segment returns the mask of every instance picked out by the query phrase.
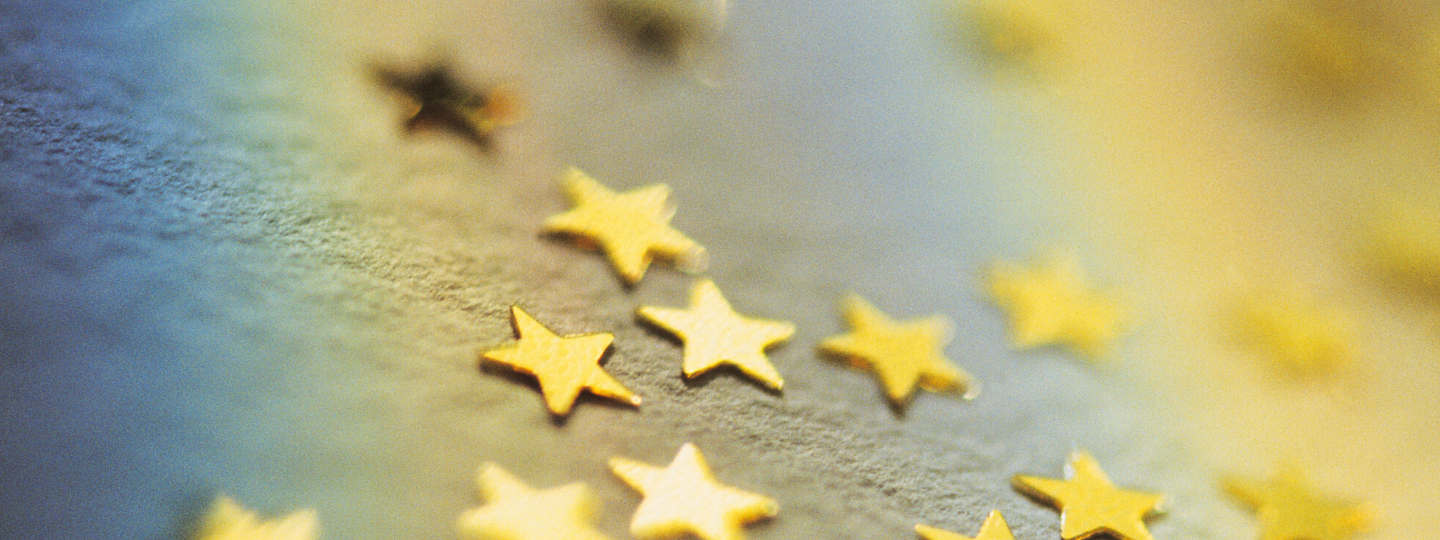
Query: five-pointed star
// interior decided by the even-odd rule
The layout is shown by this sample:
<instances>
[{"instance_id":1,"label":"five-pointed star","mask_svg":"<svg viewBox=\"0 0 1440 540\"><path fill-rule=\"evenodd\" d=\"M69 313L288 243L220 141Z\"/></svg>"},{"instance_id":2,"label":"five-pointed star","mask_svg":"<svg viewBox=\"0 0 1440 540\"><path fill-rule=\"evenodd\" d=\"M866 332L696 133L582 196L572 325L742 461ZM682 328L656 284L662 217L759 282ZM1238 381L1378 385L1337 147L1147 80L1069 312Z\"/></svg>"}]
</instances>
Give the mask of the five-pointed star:
<instances>
[{"instance_id":1,"label":"five-pointed star","mask_svg":"<svg viewBox=\"0 0 1440 540\"><path fill-rule=\"evenodd\" d=\"M490 134L498 128L514 124L523 116L523 109L511 91L502 87L492 88L485 91L472 90L456 79L451 68L443 63L434 63L415 73L408 73L386 67L374 67L375 78L383 85L399 94L407 109L405 128L410 132L432 127L449 130L464 137L481 148L490 148Z\"/></svg>"},{"instance_id":2,"label":"five-pointed star","mask_svg":"<svg viewBox=\"0 0 1440 540\"><path fill-rule=\"evenodd\" d=\"M262 521L255 512L241 506L233 499L224 495L217 497L206 515L196 529L192 540L314 540L318 535L318 515L314 510L308 509L297 511L279 520Z\"/></svg>"},{"instance_id":3,"label":"five-pointed star","mask_svg":"<svg viewBox=\"0 0 1440 540\"><path fill-rule=\"evenodd\" d=\"M1265 351L1270 359L1282 372L1297 376L1315 376L1343 370L1351 365L1354 353L1354 322L1347 313L1334 306L1325 304L1307 294L1297 286L1290 286L1250 295L1239 304L1237 328L1247 342Z\"/></svg>"},{"instance_id":4,"label":"five-pointed star","mask_svg":"<svg viewBox=\"0 0 1440 540\"><path fill-rule=\"evenodd\" d=\"M843 314L853 329L850 333L826 338L819 346L823 352L843 357L854 364L867 366L877 374L889 399L897 406L903 406L911 398L917 385L932 391L967 389L972 386L971 376L945 359L942 349L950 340L951 322L940 315L898 323L853 293L846 300Z\"/></svg>"},{"instance_id":5,"label":"five-pointed star","mask_svg":"<svg viewBox=\"0 0 1440 540\"><path fill-rule=\"evenodd\" d=\"M592 241L604 251L620 276L630 285L637 283L644 275L653 256L670 259L686 270L700 271L704 266L704 247L668 225L675 211L667 205L669 187L659 184L617 194L577 169L571 168L563 174L564 187L575 206L570 211L552 216L545 221L543 227L546 232L564 234Z\"/></svg>"},{"instance_id":6,"label":"five-pointed star","mask_svg":"<svg viewBox=\"0 0 1440 540\"><path fill-rule=\"evenodd\" d=\"M1083 451L1076 451L1071 457L1068 465L1070 480L1060 480L1022 475L1013 476L1012 483L1016 489L1061 510L1062 536L1063 540L1073 540L1108 535L1116 540L1153 540L1143 521L1147 515L1157 511L1162 499L1161 495L1115 488L1092 457Z\"/></svg>"},{"instance_id":7,"label":"five-pointed star","mask_svg":"<svg viewBox=\"0 0 1440 540\"><path fill-rule=\"evenodd\" d=\"M794 325L788 322L748 318L738 315L711 280L705 279L696 283L691 292L691 307L685 310L642 305L638 310L639 316L679 336L684 342L683 374L688 378L696 376L723 364L733 365L742 372L776 390L782 389L783 380L764 354L766 348L789 338L795 331Z\"/></svg>"},{"instance_id":8,"label":"five-pointed star","mask_svg":"<svg viewBox=\"0 0 1440 540\"><path fill-rule=\"evenodd\" d=\"M581 391L587 389L594 395L626 401L633 406L640 405L641 399L600 368L598 362L613 340L613 334L603 333L564 337L557 336L517 306L512 306L512 315L519 341L511 346L484 352L483 358L535 376L551 413L560 416L568 415Z\"/></svg>"},{"instance_id":9,"label":"five-pointed star","mask_svg":"<svg viewBox=\"0 0 1440 540\"><path fill-rule=\"evenodd\" d=\"M925 540L1015 540L1003 517L998 510L992 510L983 524L977 536L972 538L933 527L922 525L916 525L915 530L918 535Z\"/></svg>"},{"instance_id":10,"label":"five-pointed star","mask_svg":"<svg viewBox=\"0 0 1440 540\"><path fill-rule=\"evenodd\" d=\"M996 303L1010 315L1011 340L1014 346L1023 349L1049 344L1065 344L1093 359L1103 356L1118 333L1121 321L1121 310L1116 302L1092 290L1087 286L1081 269L1073 260L1063 259L1025 269L1009 263L996 264L988 274L987 285L988 293Z\"/></svg>"},{"instance_id":11,"label":"five-pointed star","mask_svg":"<svg viewBox=\"0 0 1440 540\"><path fill-rule=\"evenodd\" d=\"M553 488L541 490L530 488L493 463L487 463L479 470L478 481L482 497L488 504L464 512L457 520L457 527L462 537L468 540L609 540L591 526L595 504L593 496L583 483L573 483Z\"/></svg>"},{"instance_id":12,"label":"five-pointed star","mask_svg":"<svg viewBox=\"0 0 1440 540\"><path fill-rule=\"evenodd\" d=\"M704 540L740 540L744 538L741 524L776 515L779 507L773 499L717 483L699 450L692 444L687 443L681 447L677 455L668 467L661 468L622 458L612 458L609 463L611 471L644 496L633 517L630 529L632 534L643 539L660 538L692 534Z\"/></svg>"},{"instance_id":13,"label":"five-pointed star","mask_svg":"<svg viewBox=\"0 0 1440 540\"><path fill-rule=\"evenodd\" d=\"M1283 469L1270 479L1262 482L1234 477L1223 479L1225 490L1245 504L1255 509L1261 524L1260 540L1347 540L1368 528L1369 515L1360 505L1350 501L1329 498L1316 493L1300 472L1292 468Z\"/></svg>"}]
</instances>

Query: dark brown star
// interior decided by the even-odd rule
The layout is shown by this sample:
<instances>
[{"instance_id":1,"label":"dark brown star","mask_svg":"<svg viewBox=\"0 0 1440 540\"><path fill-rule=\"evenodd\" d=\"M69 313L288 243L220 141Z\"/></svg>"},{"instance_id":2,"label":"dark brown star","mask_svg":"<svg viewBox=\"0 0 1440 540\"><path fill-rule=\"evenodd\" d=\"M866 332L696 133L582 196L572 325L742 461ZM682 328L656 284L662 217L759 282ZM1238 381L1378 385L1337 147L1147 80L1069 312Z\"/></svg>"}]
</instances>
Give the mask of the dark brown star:
<instances>
[{"instance_id":1,"label":"dark brown star","mask_svg":"<svg viewBox=\"0 0 1440 540\"><path fill-rule=\"evenodd\" d=\"M708 37L712 29L710 15L696 5L669 0L598 0L598 6L604 19L616 33L628 41L639 51L666 61L682 63L692 60L695 48Z\"/></svg>"},{"instance_id":2,"label":"dark brown star","mask_svg":"<svg viewBox=\"0 0 1440 540\"><path fill-rule=\"evenodd\" d=\"M407 132L436 129L452 132L486 150L492 147L491 135L496 129L516 123L524 114L522 105L512 89L504 86L493 86L479 91L458 79L450 65L438 62L432 63L417 71L405 71L386 66L373 67L373 74L378 83L398 94L404 104L406 117L403 124Z\"/></svg>"}]
</instances>

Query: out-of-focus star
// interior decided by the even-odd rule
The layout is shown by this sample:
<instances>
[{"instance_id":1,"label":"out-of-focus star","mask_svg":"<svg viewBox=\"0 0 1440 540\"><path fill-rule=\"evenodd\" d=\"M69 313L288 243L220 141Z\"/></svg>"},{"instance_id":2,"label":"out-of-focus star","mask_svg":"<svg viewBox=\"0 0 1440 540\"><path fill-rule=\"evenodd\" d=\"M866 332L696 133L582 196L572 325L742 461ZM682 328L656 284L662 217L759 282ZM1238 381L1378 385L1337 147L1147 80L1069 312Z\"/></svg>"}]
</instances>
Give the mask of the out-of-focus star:
<instances>
[{"instance_id":1,"label":"out-of-focus star","mask_svg":"<svg viewBox=\"0 0 1440 540\"><path fill-rule=\"evenodd\" d=\"M1244 341L1261 350L1283 371L1296 376L1311 376L1331 373L1350 366L1355 353L1354 339L1355 323L1345 312L1333 306L1323 304L1296 287L1289 287L1255 293L1241 300L1237 314L1237 330Z\"/></svg>"},{"instance_id":2,"label":"out-of-focus star","mask_svg":"<svg viewBox=\"0 0 1440 540\"><path fill-rule=\"evenodd\" d=\"M967 11L976 32L981 50L991 58L1006 65L1025 69L1037 73L1053 69L1065 52L1065 33L1084 27L1075 23L1071 7L1063 0L975 0Z\"/></svg>"},{"instance_id":3,"label":"out-of-focus star","mask_svg":"<svg viewBox=\"0 0 1440 540\"><path fill-rule=\"evenodd\" d=\"M689 379L724 364L733 365L745 374L775 390L782 389L783 381L764 353L766 348L787 340L795 331L794 325L788 322L743 317L735 312L713 281L705 279L696 283L691 292L691 306L687 309L679 309L645 306L638 309L639 316L679 336L684 341L683 374Z\"/></svg>"},{"instance_id":4,"label":"out-of-focus star","mask_svg":"<svg viewBox=\"0 0 1440 540\"><path fill-rule=\"evenodd\" d=\"M462 539L470 540L608 540L608 537L595 530L592 525L595 506L594 497L583 483L578 482L548 489L538 490L529 487L493 463L487 463L479 470L478 481L481 495L487 504L462 513L456 522Z\"/></svg>"},{"instance_id":5,"label":"out-of-focus star","mask_svg":"<svg viewBox=\"0 0 1440 540\"><path fill-rule=\"evenodd\" d=\"M1368 528L1370 519L1367 511L1355 502L1331 498L1318 494L1300 472L1293 468L1284 468L1269 480L1261 481L1237 477L1225 477L1222 482L1226 491L1241 502L1255 510L1261 526L1260 540L1348 540Z\"/></svg>"},{"instance_id":6,"label":"out-of-focus star","mask_svg":"<svg viewBox=\"0 0 1440 540\"><path fill-rule=\"evenodd\" d=\"M307 509L296 511L281 519L275 520L261 520L255 512L243 507L230 497L221 495L214 502L206 515L195 529L193 540L313 540L318 537L319 526L317 513L312 509Z\"/></svg>"},{"instance_id":7,"label":"out-of-focus star","mask_svg":"<svg viewBox=\"0 0 1440 540\"><path fill-rule=\"evenodd\" d=\"M945 358L942 350L951 338L952 324L948 318L938 315L906 321L895 321L857 295L852 294L845 299L844 316L852 328L850 333L826 338L819 346L821 350L873 371L879 379L889 400L898 407L909 402L917 386L933 391L971 390L969 397L973 397L972 378L968 373L956 367Z\"/></svg>"},{"instance_id":8,"label":"out-of-focus star","mask_svg":"<svg viewBox=\"0 0 1440 540\"><path fill-rule=\"evenodd\" d=\"M1076 450L1067 465L1069 480L1061 480L1021 475L1012 478L1012 483L1016 489L1061 511L1063 540L1073 540L1104 536L1119 540L1153 540L1143 521L1145 517L1157 511L1162 499L1161 495L1116 488L1088 453Z\"/></svg>"},{"instance_id":9,"label":"out-of-focus star","mask_svg":"<svg viewBox=\"0 0 1440 540\"><path fill-rule=\"evenodd\" d=\"M599 366L599 361L614 339L612 334L602 333L563 337L556 335L517 306L512 306L512 317L519 341L510 346L485 352L481 355L485 360L507 366L516 371L534 375L538 382L549 411L558 416L568 415L581 391L588 390L594 395L624 401L634 406L641 405L641 398L623 386Z\"/></svg>"},{"instance_id":10,"label":"out-of-focus star","mask_svg":"<svg viewBox=\"0 0 1440 540\"><path fill-rule=\"evenodd\" d=\"M1419 286L1432 292L1440 293L1440 207L1426 206L1404 201L1395 201L1373 219L1369 228L1370 235L1368 239L1373 260L1390 276Z\"/></svg>"},{"instance_id":11,"label":"out-of-focus star","mask_svg":"<svg viewBox=\"0 0 1440 540\"><path fill-rule=\"evenodd\" d=\"M403 103L405 111L405 127L408 133L431 128L448 130L485 149L491 147L491 135L495 130L518 122L525 115L524 110L514 90L504 86L497 86L482 90L475 90L457 79L452 68L446 64L434 63L416 72L406 72L383 66L374 67L374 76L379 83L397 94Z\"/></svg>"},{"instance_id":12,"label":"out-of-focus star","mask_svg":"<svg viewBox=\"0 0 1440 540\"><path fill-rule=\"evenodd\" d=\"M633 285L643 277L653 257L669 258L684 270L699 271L705 267L705 252L703 247L669 225L675 210L666 203L671 190L661 183L618 194L602 185L573 166L562 175L564 188L575 206L569 211L549 217L543 224L545 232L568 235L577 240L598 245L627 284Z\"/></svg>"},{"instance_id":13,"label":"out-of-focus star","mask_svg":"<svg viewBox=\"0 0 1440 540\"><path fill-rule=\"evenodd\" d=\"M987 294L1010 315L1011 341L1016 348L1025 349L1051 344L1064 344L1092 359L1102 357L1108 350L1111 342L1118 335L1121 323L1121 309L1117 302L1095 291L1086 284L1083 272L1076 261L1067 258L1053 260L1026 268L1010 263L997 263L987 272Z\"/></svg>"},{"instance_id":14,"label":"out-of-focus star","mask_svg":"<svg viewBox=\"0 0 1440 540\"><path fill-rule=\"evenodd\" d=\"M1306 96L1320 104L1336 105L1353 102L1355 98L1378 93L1392 86L1418 53L1396 38L1396 32L1376 25L1374 17L1346 3L1296 2L1256 3L1255 43L1250 47L1259 67L1285 90L1284 99L1288 102Z\"/></svg>"},{"instance_id":15,"label":"out-of-focus star","mask_svg":"<svg viewBox=\"0 0 1440 540\"><path fill-rule=\"evenodd\" d=\"M716 37L727 16L727 0L700 2L693 0L600 0L599 4L602 16L611 28L640 51L677 64L692 63L702 47Z\"/></svg>"},{"instance_id":16,"label":"out-of-focus star","mask_svg":"<svg viewBox=\"0 0 1440 540\"><path fill-rule=\"evenodd\" d=\"M998 510L992 510L983 524L977 536L973 538L967 537L960 534L924 525L916 525L915 530L918 535L925 540L1015 540L1003 517Z\"/></svg>"},{"instance_id":17,"label":"out-of-focus star","mask_svg":"<svg viewBox=\"0 0 1440 540\"><path fill-rule=\"evenodd\" d=\"M675 458L667 467L661 468L623 458L612 458L609 463L611 471L644 496L632 519L630 533L642 539L668 538L692 534L704 540L742 540L745 536L741 527L745 523L777 515L779 505L771 498L721 484L715 479L699 450L692 444L687 443L681 447Z\"/></svg>"}]
</instances>

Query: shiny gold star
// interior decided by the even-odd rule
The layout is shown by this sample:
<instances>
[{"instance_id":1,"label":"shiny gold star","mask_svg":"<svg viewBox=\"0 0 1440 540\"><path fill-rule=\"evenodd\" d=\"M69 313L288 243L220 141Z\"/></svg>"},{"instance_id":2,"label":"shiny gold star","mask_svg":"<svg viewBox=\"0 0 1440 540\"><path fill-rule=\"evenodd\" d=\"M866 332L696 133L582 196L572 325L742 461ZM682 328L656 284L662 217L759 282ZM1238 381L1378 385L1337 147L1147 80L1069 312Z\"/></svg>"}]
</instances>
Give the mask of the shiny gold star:
<instances>
[{"instance_id":1,"label":"shiny gold star","mask_svg":"<svg viewBox=\"0 0 1440 540\"><path fill-rule=\"evenodd\" d=\"M733 365L747 375L775 390L782 389L783 381L764 353L766 348L786 340L796 331L794 325L788 322L749 318L737 314L712 281L705 279L696 283L691 292L691 307L684 310L643 305L638 311L639 316L679 336L684 342L683 374L688 378L699 375L723 364Z\"/></svg>"},{"instance_id":2,"label":"shiny gold star","mask_svg":"<svg viewBox=\"0 0 1440 540\"><path fill-rule=\"evenodd\" d=\"M483 90L475 90L457 79L452 68L444 63L436 62L416 72L407 72L379 65L373 69L376 80L382 85L398 94L406 111L404 126L411 133L430 128L444 129L460 135L481 148L490 148L492 133L498 129L518 122L524 115L524 109L514 91L508 87L498 86Z\"/></svg>"},{"instance_id":3,"label":"shiny gold star","mask_svg":"<svg viewBox=\"0 0 1440 540\"><path fill-rule=\"evenodd\" d=\"M867 367L878 376L887 396L894 405L902 406L910 400L917 385L931 391L963 390L973 387L971 376L948 361L943 354L943 348L949 342L952 325L948 318L937 315L921 319L898 322L890 318L857 295L852 294L845 300L844 315L853 329L850 333L826 338L819 346L823 352L841 357L854 365Z\"/></svg>"},{"instance_id":4,"label":"shiny gold star","mask_svg":"<svg viewBox=\"0 0 1440 540\"><path fill-rule=\"evenodd\" d=\"M1293 468L1286 468L1267 481L1257 481L1236 477L1227 477L1222 482L1226 491L1246 505L1256 510L1261 526L1260 540L1346 540L1367 529L1370 522L1368 512L1355 502L1330 498L1317 494L1299 471Z\"/></svg>"},{"instance_id":5,"label":"shiny gold star","mask_svg":"<svg viewBox=\"0 0 1440 540\"><path fill-rule=\"evenodd\" d=\"M318 514L312 509L299 510L281 519L262 521L256 513L239 505L236 501L227 496L222 495L217 497L206 515L195 530L193 540L312 540L318 537Z\"/></svg>"},{"instance_id":6,"label":"shiny gold star","mask_svg":"<svg viewBox=\"0 0 1440 540\"><path fill-rule=\"evenodd\" d=\"M541 490L530 488L492 462L481 466L478 477L481 494L487 504L464 512L457 521L457 529L465 540L609 540L606 536L595 530L590 523L593 519L595 504L594 497L583 483L573 483L553 488Z\"/></svg>"},{"instance_id":7,"label":"shiny gold star","mask_svg":"<svg viewBox=\"0 0 1440 540\"><path fill-rule=\"evenodd\" d=\"M484 352L481 356L486 360L507 366L517 371L535 376L550 412L558 416L568 415L581 391L588 389L594 395L625 401L634 406L639 406L642 400L599 367L598 362L613 340L613 334L603 333L564 337L557 336L517 306L512 306L512 317L519 341L511 346Z\"/></svg>"},{"instance_id":8,"label":"shiny gold star","mask_svg":"<svg viewBox=\"0 0 1440 540\"><path fill-rule=\"evenodd\" d=\"M657 184L618 195L577 169L569 168L562 177L565 189L575 206L571 211L549 217L544 223L545 232L567 235L592 242L605 252L618 273L627 283L633 285L643 277L653 255L670 259L686 270L699 271L705 267L704 248L669 225L675 209L667 206L669 187Z\"/></svg>"},{"instance_id":9,"label":"shiny gold star","mask_svg":"<svg viewBox=\"0 0 1440 540\"><path fill-rule=\"evenodd\" d=\"M1120 329L1121 310L1116 302L1094 291L1086 285L1083 272L1072 259L1060 259L1029 268L1022 268L1010 263L1000 263L993 266L987 276L988 295L1010 315L1011 341L1016 348L1026 349L1049 344L1063 344L1093 359L1104 355Z\"/></svg>"},{"instance_id":10,"label":"shiny gold star","mask_svg":"<svg viewBox=\"0 0 1440 540\"><path fill-rule=\"evenodd\" d=\"M980 531L976 537L972 538L933 527L922 525L916 525L915 530L918 535L925 540L1015 540L1003 517L998 510L993 510L982 525Z\"/></svg>"},{"instance_id":11,"label":"shiny gold star","mask_svg":"<svg viewBox=\"0 0 1440 540\"><path fill-rule=\"evenodd\" d=\"M1068 466L1070 480L1060 480L1022 475L1012 477L1012 483L1016 489L1061 511L1063 540L1075 540L1107 535L1115 540L1153 540L1143 521L1147 515L1157 512L1162 499L1161 495L1115 488L1096 462L1088 453L1077 451L1071 456Z\"/></svg>"},{"instance_id":12,"label":"shiny gold star","mask_svg":"<svg viewBox=\"0 0 1440 540\"><path fill-rule=\"evenodd\" d=\"M720 484L714 477L699 450L692 444L684 444L669 466L661 468L622 458L612 458L609 463L611 471L644 496L632 519L630 532L641 539L664 538L692 534L704 540L743 540L742 524L776 515L779 505L771 498Z\"/></svg>"},{"instance_id":13,"label":"shiny gold star","mask_svg":"<svg viewBox=\"0 0 1440 540\"><path fill-rule=\"evenodd\" d=\"M1354 335L1355 323L1346 313L1334 306L1323 304L1297 287L1289 287L1258 292L1243 299L1237 311L1236 329L1242 340L1264 352L1282 372L1297 376L1313 376L1337 372L1351 365L1355 354Z\"/></svg>"}]
</instances>

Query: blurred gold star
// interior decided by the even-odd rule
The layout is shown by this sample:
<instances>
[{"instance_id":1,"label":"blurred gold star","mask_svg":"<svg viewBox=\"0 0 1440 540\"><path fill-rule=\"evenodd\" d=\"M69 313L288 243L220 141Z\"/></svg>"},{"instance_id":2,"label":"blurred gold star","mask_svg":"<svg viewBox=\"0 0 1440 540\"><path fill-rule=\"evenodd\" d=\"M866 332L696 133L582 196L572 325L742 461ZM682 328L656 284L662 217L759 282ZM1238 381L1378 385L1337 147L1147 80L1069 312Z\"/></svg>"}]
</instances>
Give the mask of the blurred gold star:
<instances>
[{"instance_id":1,"label":"blurred gold star","mask_svg":"<svg viewBox=\"0 0 1440 540\"><path fill-rule=\"evenodd\" d=\"M689 309L678 309L644 306L638 309L639 316L679 336L684 342L683 374L688 378L699 375L723 364L733 365L747 375L777 391L783 387L783 381L764 353L766 348L787 340L795 331L794 325L788 322L743 317L736 313L711 279L703 279L696 283L691 292L691 305Z\"/></svg>"},{"instance_id":2,"label":"blurred gold star","mask_svg":"<svg viewBox=\"0 0 1440 540\"><path fill-rule=\"evenodd\" d=\"M222 495L217 497L206 515L196 529L192 540L312 540L318 537L318 515L312 508L296 511L281 519L262 521L255 512L241 506L230 497Z\"/></svg>"},{"instance_id":3,"label":"blurred gold star","mask_svg":"<svg viewBox=\"0 0 1440 540\"><path fill-rule=\"evenodd\" d=\"M1283 99L1289 101L1298 96L1333 105L1351 102L1355 98L1380 92L1393 85L1397 76L1416 54L1397 37L1400 33L1381 24L1381 20L1345 2L1318 2L1300 0L1256 3L1257 33L1250 53L1258 56L1259 67L1269 72L1285 89Z\"/></svg>"},{"instance_id":4,"label":"blurred gold star","mask_svg":"<svg viewBox=\"0 0 1440 540\"><path fill-rule=\"evenodd\" d=\"M615 193L572 166L562 177L564 188L575 205L570 211L552 216L543 223L546 232L570 235L578 240L593 242L603 250L621 277L630 285L637 283L644 275L653 255L673 260L685 270L700 271L704 266L704 248L668 224L675 210L667 205L669 188L662 184L652 185L621 194Z\"/></svg>"},{"instance_id":5,"label":"blurred gold star","mask_svg":"<svg viewBox=\"0 0 1440 540\"><path fill-rule=\"evenodd\" d=\"M602 333L563 337L556 335L517 306L512 306L512 317L519 341L511 346L484 352L481 356L486 360L507 366L517 371L534 375L538 382L549 411L556 416L568 415L581 391L588 390L595 395L624 401L634 406L641 405L641 398L623 386L597 364L614 339L612 334Z\"/></svg>"},{"instance_id":6,"label":"blurred gold star","mask_svg":"<svg viewBox=\"0 0 1440 540\"><path fill-rule=\"evenodd\" d=\"M524 109L512 88L497 86L481 91L472 89L455 77L453 68L444 63L435 62L416 72L406 72L383 66L374 67L374 76L382 85L398 94L406 111L404 126L409 133L428 128L437 128L451 131L485 149L491 146L490 136L495 130L518 122L524 115Z\"/></svg>"},{"instance_id":7,"label":"blurred gold star","mask_svg":"<svg viewBox=\"0 0 1440 540\"><path fill-rule=\"evenodd\" d=\"M983 524L977 536L972 538L933 527L922 525L916 525L915 530L918 535L925 540L1015 540L1001 513L997 510L992 510Z\"/></svg>"},{"instance_id":8,"label":"blurred gold star","mask_svg":"<svg viewBox=\"0 0 1440 540\"><path fill-rule=\"evenodd\" d=\"M973 386L971 376L948 361L943 354L943 349L950 339L952 324L948 318L938 315L898 323L859 296L852 294L845 301L844 316L853 329L850 333L826 338L819 346L822 351L845 359L853 365L867 367L878 376L887 396L894 405L902 406L910 400L917 385L931 391L941 391L969 389Z\"/></svg>"},{"instance_id":9,"label":"blurred gold star","mask_svg":"<svg viewBox=\"0 0 1440 540\"><path fill-rule=\"evenodd\" d=\"M1373 219L1370 225L1370 246L1374 261L1394 277L1413 283L1434 292L1440 292L1440 208L1428 207L1405 201L1394 201Z\"/></svg>"},{"instance_id":10,"label":"blurred gold star","mask_svg":"<svg viewBox=\"0 0 1440 540\"><path fill-rule=\"evenodd\" d=\"M684 444L668 467L662 468L622 458L612 458L609 463L611 471L644 496L633 517L630 528L631 533L641 539L665 538L692 534L704 540L742 540L745 536L741 527L744 523L775 516L779 505L771 498L720 484L714 477L699 450L692 444Z\"/></svg>"},{"instance_id":11,"label":"blurred gold star","mask_svg":"<svg viewBox=\"0 0 1440 540\"><path fill-rule=\"evenodd\" d=\"M595 530L591 524L596 501L585 484L578 482L543 490L530 488L495 464L486 462L480 469L478 479L480 491L487 504L464 512L457 520L457 527L462 538L469 540L608 540L608 537Z\"/></svg>"},{"instance_id":12,"label":"blurred gold star","mask_svg":"<svg viewBox=\"0 0 1440 540\"><path fill-rule=\"evenodd\" d=\"M1011 340L1014 346L1023 349L1049 344L1064 344L1092 359L1101 357L1108 351L1111 341L1118 335L1121 321L1121 310L1117 302L1091 289L1085 282L1083 272L1073 259L1065 258L1048 261L1025 269L1010 263L999 263L993 266L987 276L988 293L996 303L1010 315Z\"/></svg>"},{"instance_id":13,"label":"blurred gold star","mask_svg":"<svg viewBox=\"0 0 1440 540\"><path fill-rule=\"evenodd\" d=\"M1354 355L1354 321L1346 313L1335 307L1323 304L1294 286L1255 293L1241 300L1236 325L1242 339L1265 352L1278 368L1292 375L1309 376L1334 372L1350 366Z\"/></svg>"},{"instance_id":14,"label":"blurred gold star","mask_svg":"<svg viewBox=\"0 0 1440 540\"><path fill-rule=\"evenodd\" d=\"M1158 510L1162 497L1157 494L1117 489L1087 452L1075 451L1067 464L1069 481L1021 475L1012 477L1012 483L1017 490L1056 508L1061 511L1063 540L1075 540L1107 535L1117 540L1153 540L1144 523L1144 518Z\"/></svg>"},{"instance_id":15,"label":"blurred gold star","mask_svg":"<svg viewBox=\"0 0 1440 540\"><path fill-rule=\"evenodd\" d=\"M979 44L983 53L1010 66L1023 68L1037 73L1053 69L1064 52L1064 33L1076 26L1072 21L1074 17L1064 0L967 0L969 18L978 34Z\"/></svg>"},{"instance_id":16,"label":"blurred gold star","mask_svg":"<svg viewBox=\"0 0 1440 540\"><path fill-rule=\"evenodd\" d=\"M1222 485L1229 494L1256 511L1261 527L1260 540L1348 540L1369 527L1369 514L1356 502L1329 498L1318 494L1299 471L1292 467L1285 467L1269 480L1259 481L1231 476L1223 479Z\"/></svg>"}]
</instances>

